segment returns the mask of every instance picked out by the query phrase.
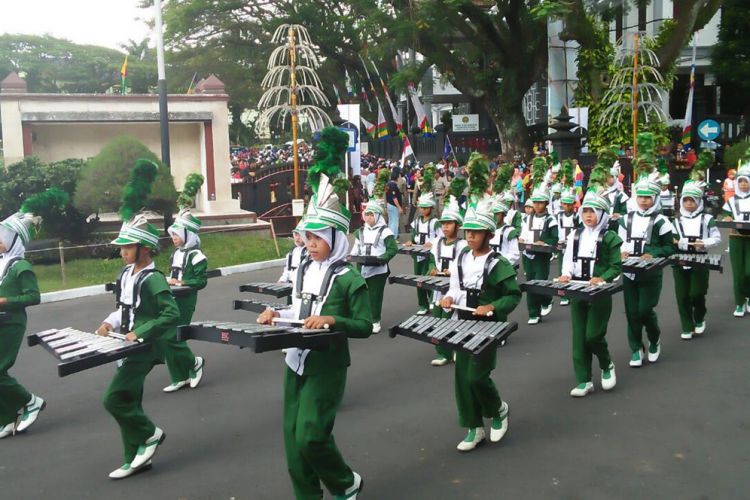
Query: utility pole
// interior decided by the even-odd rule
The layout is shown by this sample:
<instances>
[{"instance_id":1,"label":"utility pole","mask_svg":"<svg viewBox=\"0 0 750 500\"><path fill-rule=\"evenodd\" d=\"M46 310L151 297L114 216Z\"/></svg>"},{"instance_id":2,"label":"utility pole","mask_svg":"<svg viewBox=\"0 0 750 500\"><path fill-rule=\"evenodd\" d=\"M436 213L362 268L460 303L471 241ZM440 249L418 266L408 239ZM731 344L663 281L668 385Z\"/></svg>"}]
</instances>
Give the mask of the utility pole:
<instances>
[{"instance_id":1,"label":"utility pole","mask_svg":"<svg viewBox=\"0 0 750 500\"><path fill-rule=\"evenodd\" d=\"M171 165L170 156L169 123L166 82L164 54L163 29L161 0L155 0L155 21L157 56L158 82L159 113L160 117L161 153L161 161L168 167Z\"/></svg>"}]
</instances>

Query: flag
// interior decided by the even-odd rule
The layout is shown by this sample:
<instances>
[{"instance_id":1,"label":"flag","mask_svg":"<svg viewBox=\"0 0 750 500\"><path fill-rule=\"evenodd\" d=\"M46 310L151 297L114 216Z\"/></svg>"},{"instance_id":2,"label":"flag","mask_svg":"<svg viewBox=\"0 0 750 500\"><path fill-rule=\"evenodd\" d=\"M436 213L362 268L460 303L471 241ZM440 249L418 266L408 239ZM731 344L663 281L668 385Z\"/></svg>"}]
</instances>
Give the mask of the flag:
<instances>
[{"instance_id":1,"label":"flag","mask_svg":"<svg viewBox=\"0 0 750 500\"><path fill-rule=\"evenodd\" d=\"M443 158L446 159L452 154L453 154L453 149L448 135L446 134L445 136Z\"/></svg>"},{"instance_id":2,"label":"flag","mask_svg":"<svg viewBox=\"0 0 750 500\"><path fill-rule=\"evenodd\" d=\"M382 108L378 101L378 109L377 128L376 126L377 131L377 135L378 139L382 140L387 139L388 135L388 131L387 124Z\"/></svg>"},{"instance_id":3,"label":"flag","mask_svg":"<svg viewBox=\"0 0 750 500\"><path fill-rule=\"evenodd\" d=\"M374 139L376 135L376 125L366 120L364 117L360 116L360 119L366 130L366 132L370 137Z\"/></svg>"},{"instance_id":4,"label":"flag","mask_svg":"<svg viewBox=\"0 0 750 500\"><path fill-rule=\"evenodd\" d=\"M343 103L338 90L335 84L333 84L333 87L337 102L338 105L342 105Z\"/></svg>"},{"instance_id":5,"label":"flag","mask_svg":"<svg viewBox=\"0 0 750 500\"><path fill-rule=\"evenodd\" d=\"M695 82L696 45L697 33L694 37L690 75L690 83L689 92L683 126L681 143L686 146L692 143L692 115L693 101Z\"/></svg>"},{"instance_id":6,"label":"flag","mask_svg":"<svg viewBox=\"0 0 750 500\"><path fill-rule=\"evenodd\" d=\"M188 88L186 94L192 94L194 93L193 86L195 83L196 78L197 76L197 72L195 72L193 77L192 78Z\"/></svg>"},{"instance_id":7,"label":"flag","mask_svg":"<svg viewBox=\"0 0 750 500\"><path fill-rule=\"evenodd\" d=\"M405 138L406 136L402 129L403 128L401 115L397 112L395 107L390 96L388 88L384 81L380 75L378 70L373 61L371 59L370 61L380 82L386 99L389 105L390 110L395 123L398 135L402 138Z\"/></svg>"},{"instance_id":8,"label":"flag","mask_svg":"<svg viewBox=\"0 0 750 500\"><path fill-rule=\"evenodd\" d=\"M121 94L127 94L128 61L128 56L127 53L120 72L121 74Z\"/></svg>"},{"instance_id":9,"label":"flag","mask_svg":"<svg viewBox=\"0 0 750 500\"><path fill-rule=\"evenodd\" d=\"M574 177L574 184L576 192L577 197L580 201L583 195L583 172L579 165L576 165Z\"/></svg>"},{"instance_id":10,"label":"flag","mask_svg":"<svg viewBox=\"0 0 750 500\"><path fill-rule=\"evenodd\" d=\"M421 132L427 136L432 136L432 130L429 121L421 102L420 101L413 83L409 81L408 89L415 112L417 119L417 125Z\"/></svg>"},{"instance_id":11,"label":"flag","mask_svg":"<svg viewBox=\"0 0 750 500\"><path fill-rule=\"evenodd\" d=\"M400 159L400 164L401 168L404 168L406 159L410 156L414 156L414 152L407 136L404 140L401 161Z\"/></svg>"},{"instance_id":12,"label":"flag","mask_svg":"<svg viewBox=\"0 0 750 500\"><path fill-rule=\"evenodd\" d=\"M363 84L361 87L361 97L367 105L369 111L372 112L372 107L370 103L368 94L366 89Z\"/></svg>"}]
</instances>

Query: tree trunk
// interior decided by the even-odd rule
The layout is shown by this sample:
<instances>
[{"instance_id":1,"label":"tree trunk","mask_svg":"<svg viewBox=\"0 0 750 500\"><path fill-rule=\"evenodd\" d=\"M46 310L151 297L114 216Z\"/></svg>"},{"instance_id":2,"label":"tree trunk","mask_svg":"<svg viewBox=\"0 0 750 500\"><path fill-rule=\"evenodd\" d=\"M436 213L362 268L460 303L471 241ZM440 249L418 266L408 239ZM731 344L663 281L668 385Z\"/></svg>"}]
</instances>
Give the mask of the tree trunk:
<instances>
[{"instance_id":1,"label":"tree trunk","mask_svg":"<svg viewBox=\"0 0 750 500\"><path fill-rule=\"evenodd\" d=\"M517 99L514 101L507 99L499 98L493 103L486 103L485 107L489 112L496 126L499 135L503 158L508 161L512 161L516 154L525 157L531 149L531 142L522 107L522 99Z\"/></svg>"}]
</instances>

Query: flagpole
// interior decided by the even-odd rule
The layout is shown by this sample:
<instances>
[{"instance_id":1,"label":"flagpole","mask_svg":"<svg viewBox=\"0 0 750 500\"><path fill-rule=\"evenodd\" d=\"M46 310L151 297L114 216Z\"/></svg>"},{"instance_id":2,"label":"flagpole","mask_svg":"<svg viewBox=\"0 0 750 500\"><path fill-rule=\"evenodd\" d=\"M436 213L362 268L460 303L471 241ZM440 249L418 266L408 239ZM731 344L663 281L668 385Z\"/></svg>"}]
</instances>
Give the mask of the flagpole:
<instances>
[{"instance_id":1,"label":"flagpole","mask_svg":"<svg viewBox=\"0 0 750 500\"><path fill-rule=\"evenodd\" d=\"M154 4L155 10L155 21L157 56L158 84L158 92L160 123L161 145L161 159L163 163L169 167L171 162L170 157L170 149L169 126L167 95L164 54L163 29L161 0L155 0Z\"/></svg>"}]
</instances>

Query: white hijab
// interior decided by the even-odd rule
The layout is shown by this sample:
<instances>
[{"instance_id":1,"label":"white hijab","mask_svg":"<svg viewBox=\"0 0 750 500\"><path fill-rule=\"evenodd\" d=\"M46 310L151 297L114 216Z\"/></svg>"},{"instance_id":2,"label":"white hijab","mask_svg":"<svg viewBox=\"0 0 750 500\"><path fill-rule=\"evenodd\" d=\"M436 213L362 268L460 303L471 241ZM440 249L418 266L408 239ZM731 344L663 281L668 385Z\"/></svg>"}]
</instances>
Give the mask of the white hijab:
<instances>
[{"instance_id":1,"label":"white hijab","mask_svg":"<svg viewBox=\"0 0 750 500\"><path fill-rule=\"evenodd\" d=\"M704 206L702 199L697 199L692 196L682 196L680 199L680 213L682 217L693 218L699 215L703 212ZM697 202L697 207L694 211L690 212L685 209L682 202L685 198L690 198Z\"/></svg>"},{"instance_id":2,"label":"white hijab","mask_svg":"<svg viewBox=\"0 0 750 500\"><path fill-rule=\"evenodd\" d=\"M6 250L4 253L0 254L0 277L4 274L7 266L10 261L15 258L24 258L25 254L25 247L20 237L14 232L4 226L0 226L0 241L4 246Z\"/></svg>"},{"instance_id":3,"label":"white hijab","mask_svg":"<svg viewBox=\"0 0 750 500\"><path fill-rule=\"evenodd\" d=\"M743 175L741 176L737 176L735 180L735 196L740 199L744 199L750 197L750 189L744 192L740 191L739 186L739 179L743 178L749 182L750 182L750 177Z\"/></svg>"},{"instance_id":4,"label":"white hijab","mask_svg":"<svg viewBox=\"0 0 750 500\"><path fill-rule=\"evenodd\" d=\"M347 236L344 232L331 228L328 228L316 231L308 231L327 242L331 250L328 256L324 261L320 262L320 266L310 266L313 267L319 267L320 271L325 271L333 263L337 261L345 260L348 254L349 244ZM307 232L303 232L302 236L305 241Z\"/></svg>"},{"instance_id":5,"label":"white hijab","mask_svg":"<svg viewBox=\"0 0 750 500\"><path fill-rule=\"evenodd\" d=\"M385 221L382 215L379 214L374 212L369 212L367 213L372 213L375 217L375 221L374 225L370 226L365 221L365 226L366 226L370 229L375 229L386 225Z\"/></svg>"},{"instance_id":6,"label":"white hijab","mask_svg":"<svg viewBox=\"0 0 750 500\"><path fill-rule=\"evenodd\" d=\"M177 236L183 240L183 244L179 248L183 250L186 250L200 247L200 240L197 234L193 232L189 231L185 228L176 229L170 226L168 229L169 234Z\"/></svg>"}]
</instances>

